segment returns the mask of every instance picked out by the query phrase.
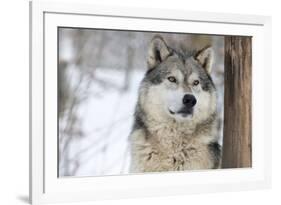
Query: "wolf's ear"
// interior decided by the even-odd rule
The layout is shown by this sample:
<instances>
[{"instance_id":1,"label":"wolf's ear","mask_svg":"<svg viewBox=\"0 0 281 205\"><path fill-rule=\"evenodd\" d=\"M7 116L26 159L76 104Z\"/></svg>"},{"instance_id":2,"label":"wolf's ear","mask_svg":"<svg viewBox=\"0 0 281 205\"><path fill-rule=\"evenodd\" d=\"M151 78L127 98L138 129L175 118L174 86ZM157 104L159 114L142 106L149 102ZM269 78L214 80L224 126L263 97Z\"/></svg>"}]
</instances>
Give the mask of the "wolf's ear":
<instances>
[{"instance_id":1,"label":"wolf's ear","mask_svg":"<svg viewBox=\"0 0 281 205\"><path fill-rule=\"evenodd\" d=\"M168 49L167 45L161 36L157 35L151 41L149 45L148 52L148 57L147 61L148 65L148 68L151 69L155 67L160 63L166 59L170 54L169 47Z\"/></svg>"},{"instance_id":2,"label":"wolf's ear","mask_svg":"<svg viewBox=\"0 0 281 205\"><path fill-rule=\"evenodd\" d=\"M195 59L198 60L198 61L207 72L208 73L210 74L211 72L213 62L214 58L214 53L213 49L209 46L201 50L195 55Z\"/></svg>"}]
</instances>

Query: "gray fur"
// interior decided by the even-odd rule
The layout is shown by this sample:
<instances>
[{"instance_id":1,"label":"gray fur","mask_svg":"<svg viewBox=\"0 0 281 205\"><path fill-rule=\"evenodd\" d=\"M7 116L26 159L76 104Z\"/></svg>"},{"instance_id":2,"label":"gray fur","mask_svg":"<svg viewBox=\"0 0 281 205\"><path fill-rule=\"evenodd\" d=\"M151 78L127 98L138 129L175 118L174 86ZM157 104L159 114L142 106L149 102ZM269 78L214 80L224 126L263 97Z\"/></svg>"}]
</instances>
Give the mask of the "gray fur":
<instances>
[{"instance_id":1,"label":"gray fur","mask_svg":"<svg viewBox=\"0 0 281 205\"><path fill-rule=\"evenodd\" d=\"M215 169L220 167L221 153L221 147L217 142L213 142L209 144L208 147L211 155L214 161L214 166L213 168Z\"/></svg>"},{"instance_id":2,"label":"gray fur","mask_svg":"<svg viewBox=\"0 0 281 205\"><path fill-rule=\"evenodd\" d=\"M216 90L210 75L212 59L203 59L212 57L211 52L213 51L209 47L200 51L188 51L176 50L167 46L162 37L156 36L152 41L149 47L148 58L148 70L144 77L139 89L139 96L135 111L135 119L133 128L130 137L132 158L131 165L131 172L175 171L178 170L203 169L208 169L219 168L221 155L220 146L217 142L218 138L217 128L216 99ZM192 112L184 115L178 112L178 106L181 106L181 97L186 94L190 94L196 97L198 103L192 108ZM172 83L166 79L170 76L176 77L176 81ZM199 80L199 85L192 84L195 80ZM169 102L170 96L176 96ZM170 109L174 109L172 113Z\"/></svg>"}]
</instances>

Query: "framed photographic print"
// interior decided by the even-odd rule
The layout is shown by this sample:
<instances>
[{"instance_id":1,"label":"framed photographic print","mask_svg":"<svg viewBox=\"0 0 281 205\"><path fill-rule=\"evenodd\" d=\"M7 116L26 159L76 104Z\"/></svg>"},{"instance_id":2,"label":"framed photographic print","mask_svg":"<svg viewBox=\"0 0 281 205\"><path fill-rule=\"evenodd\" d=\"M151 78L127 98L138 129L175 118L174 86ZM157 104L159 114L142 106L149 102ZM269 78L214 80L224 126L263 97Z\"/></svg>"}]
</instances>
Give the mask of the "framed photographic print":
<instances>
[{"instance_id":1,"label":"framed photographic print","mask_svg":"<svg viewBox=\"0 0 281 205\"><path fill-rule=\"evenodd\" d=\"M271 99L270 92L264 91L270 89L271 57L271 17L153 9L119 8L103 7L89 4L37 1L30 3L30 126L30 199L32 204L135 197L242 190L270 187L271 171L271 136L270 121L271 111L264 107Z\"/></svg>"}]
</instances>

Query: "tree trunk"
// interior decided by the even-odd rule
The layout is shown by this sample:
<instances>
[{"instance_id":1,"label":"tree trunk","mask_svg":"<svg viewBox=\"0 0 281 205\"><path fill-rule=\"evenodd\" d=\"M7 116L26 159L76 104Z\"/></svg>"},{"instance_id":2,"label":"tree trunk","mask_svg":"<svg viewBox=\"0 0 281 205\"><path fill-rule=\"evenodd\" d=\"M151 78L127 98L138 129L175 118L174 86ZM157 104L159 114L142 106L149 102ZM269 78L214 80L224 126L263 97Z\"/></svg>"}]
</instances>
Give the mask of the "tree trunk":
<instances>
[{"instance_id":1,"label":"tree trunk","mask_svg":"<svg viewBox=\"0 0 281 205\"><path fill-rule=\"evenodd\" d=\"M224 112L224 132L223 145L222 168L233 168L252 167L252 123L251 107L252 63L252 41L251 37L225 36L225 73Z\"/></svg>"}]
</instances>

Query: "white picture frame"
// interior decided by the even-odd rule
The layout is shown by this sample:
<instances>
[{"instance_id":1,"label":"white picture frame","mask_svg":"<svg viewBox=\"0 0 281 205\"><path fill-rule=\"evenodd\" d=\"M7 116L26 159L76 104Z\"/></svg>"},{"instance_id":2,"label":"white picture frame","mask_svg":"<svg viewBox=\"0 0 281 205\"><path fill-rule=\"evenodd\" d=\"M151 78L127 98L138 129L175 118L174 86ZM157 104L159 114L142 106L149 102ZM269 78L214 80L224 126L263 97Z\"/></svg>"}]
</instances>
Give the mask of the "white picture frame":
<instances>
[{"instance_id":1,"label":"white picture frame","mask_svg":"<svg viewBox=\"0 0 281 205\"><path fill-rule=\"evenodd\" d=\"M271 126L270 121L272 112L264 107L271 102L271 93L264 90L271 90L271 18L263 16L228 14L151 9L121 8L116 7L112 8L89 4L40 1L30 2L30 129L30 200L32 204L40 204L54 202L68 202L93 200L168 195L244 190L264 188L269 188L271 184ZM253 168L232 169L170 173L158 173L116 176L69 178L57 178L57 126L56 122L57 116L57 97L56 93L57 87L57 26L118 29L127 30L137 30L166 31L196 33L230 35L248 35L253 36L253 95Z\"/></svg>"}]
</instances>

